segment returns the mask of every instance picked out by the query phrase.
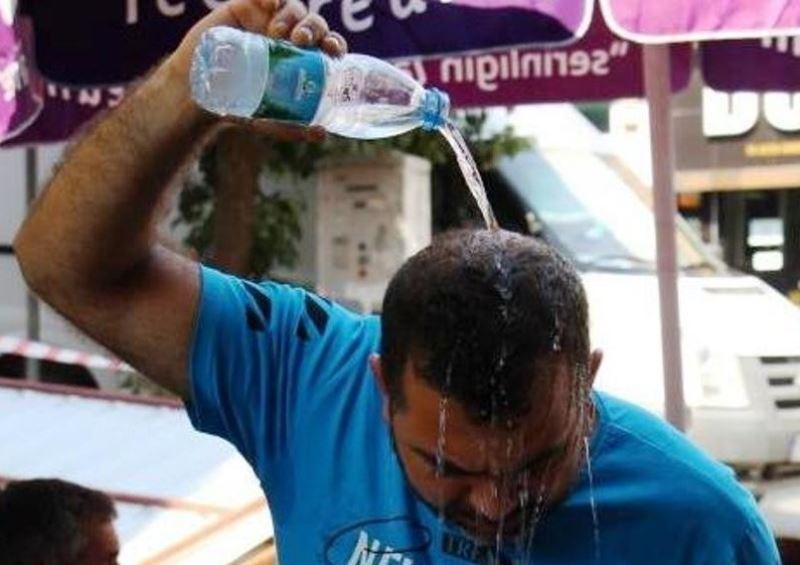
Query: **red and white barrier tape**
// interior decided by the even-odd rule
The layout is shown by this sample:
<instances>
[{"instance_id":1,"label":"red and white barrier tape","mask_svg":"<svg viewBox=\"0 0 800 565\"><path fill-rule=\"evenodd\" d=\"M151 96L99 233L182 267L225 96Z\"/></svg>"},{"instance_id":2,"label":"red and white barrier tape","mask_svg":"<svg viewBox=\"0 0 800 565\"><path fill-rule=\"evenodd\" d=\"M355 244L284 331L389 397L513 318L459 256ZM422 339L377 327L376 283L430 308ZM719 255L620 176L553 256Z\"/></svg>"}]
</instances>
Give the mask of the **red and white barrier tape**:
<instances>
[{"instance_id":1,"label":"red and white barrier tape","mask_svg":"<svg viewBox=\"0 0 800 565\"><path fill-rule=\"evenodd\" d=\"M133 372L133 368L118 359L113 359L98 355L65 348L56 347L40 342L23 339L12 336L0 336L0 354L13 354L31 358L81 366L94 369Z\"/></svg>"}]
</instances>

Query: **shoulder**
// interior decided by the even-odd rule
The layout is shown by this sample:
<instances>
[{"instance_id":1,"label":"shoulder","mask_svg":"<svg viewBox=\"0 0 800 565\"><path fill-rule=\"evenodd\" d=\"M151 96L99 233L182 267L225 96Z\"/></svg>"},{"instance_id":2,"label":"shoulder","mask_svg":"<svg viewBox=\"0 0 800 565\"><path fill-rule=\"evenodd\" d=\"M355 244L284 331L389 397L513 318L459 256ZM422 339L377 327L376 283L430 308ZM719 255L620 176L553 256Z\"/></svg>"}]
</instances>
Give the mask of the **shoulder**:
<instances>
[{"instance_id":1,"label":"shoulder","mask_svg":"<svg viewBox=\"0 0 800 565\"><path fill-rule=\"evenodd\" d=\"M330 328L361 326L370 331L380 329L373 317L361 315L325 298L299 286L273 281L255 282L220 272L212 268L203 266L201 270L201 315L210 323L215 317L234 316L243 317L249 327L256 330L266 330L276 326L285 327L288 323L292 326L297 337L304 341L327 334Z\"/></svg>"},{"instance_id":2,"label":"shoulder","mask_svg":"<svg viewBox=\"0 0 800 565\"><path fill-rule=\"evenodd\" d=\"M759 511L754 498L736 479L731 469L713 459L666 422L641 408L604 394L596 394L600 422L595 459L597 464L614 483L624 485L633 506L637 507L639 516L651 516L649 523L658 528L668 525L674 530L676 544L681 538L688 543L688 549L703 562L750 563L780 563L773 536Z\"/></svg>"},{"instance_id":3,"label":"shoulder","mask_svg":"<svg viewBox=\"0 0 800 565\"><path fill-rule=\"evenodd\" d=\"M763 526L754 498L736 479L731 469L712 458L685 436L663 420L639 407L605 394L598 394L597 398L601 419L605 417L601 458L629 480L659 497L658 504L662 510L694 517L698 523L708 519L708 526L735 536L735 532L745 533Z\"/></svg>"}]
</instances>

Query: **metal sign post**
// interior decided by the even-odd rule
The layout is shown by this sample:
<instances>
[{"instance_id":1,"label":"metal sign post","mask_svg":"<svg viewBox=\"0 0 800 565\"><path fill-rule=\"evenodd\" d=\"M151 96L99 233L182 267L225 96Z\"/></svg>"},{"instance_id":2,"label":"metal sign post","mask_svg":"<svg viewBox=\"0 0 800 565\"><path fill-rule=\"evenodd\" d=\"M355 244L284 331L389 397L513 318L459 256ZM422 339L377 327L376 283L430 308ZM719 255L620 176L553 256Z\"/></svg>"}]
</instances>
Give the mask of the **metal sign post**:
<instances>
[{"instance_id":1,"label":"metal sign post","mask_svg":"<svg viewBox=\"0 0 800 565\"><path fill-rule=\"evenodd\" d=\"M673 184L674 170L674 151L670 109L671 81L669 50L669 45L646 45L644 49L645 88L649 105L654 206L656 227L657 263L661 317L662 353L664 376L665 417L678 429L684 432L686 418L683 388L678 291L678 270L676 240L676 222L677 206Z\"/></svg>"},{"instance_id":2,"label":"metal sign post","mask_svg":"<svg viewBox=\"0 0 800 565\"><path fill-rule=\"evenodd\" d=\"M26 184L26 208L29 213L36 196L38 181L38 153L35 147L25 148ZM26 336L30 341L40 341L40 305L36 296L28 289L27 298L27 307ZM40 362L36 359L26 358L26 375L29 380L40 380Z\"/></svg>"}]
</instances>

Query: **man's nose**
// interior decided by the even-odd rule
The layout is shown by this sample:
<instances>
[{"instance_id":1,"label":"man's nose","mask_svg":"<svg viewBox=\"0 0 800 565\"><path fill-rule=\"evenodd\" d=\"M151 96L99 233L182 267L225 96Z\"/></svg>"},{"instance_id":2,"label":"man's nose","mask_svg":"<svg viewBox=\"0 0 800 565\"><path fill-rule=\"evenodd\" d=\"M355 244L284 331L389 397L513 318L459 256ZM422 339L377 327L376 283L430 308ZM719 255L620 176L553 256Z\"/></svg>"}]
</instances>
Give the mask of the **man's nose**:
<instances>
[{"instance_id":1,"label":"man's nose","mask_svg":"<svg viewBox=\"0 0 800 565\"><path fill-rule=\"evenodd\" d=\"M493 480L487 480L473 486L468 499L471 507L486 518L494 522L498 522L514 511L519 505L519 498L516 493L516 488L509 481Z\"/></svg>"}]
</instances>

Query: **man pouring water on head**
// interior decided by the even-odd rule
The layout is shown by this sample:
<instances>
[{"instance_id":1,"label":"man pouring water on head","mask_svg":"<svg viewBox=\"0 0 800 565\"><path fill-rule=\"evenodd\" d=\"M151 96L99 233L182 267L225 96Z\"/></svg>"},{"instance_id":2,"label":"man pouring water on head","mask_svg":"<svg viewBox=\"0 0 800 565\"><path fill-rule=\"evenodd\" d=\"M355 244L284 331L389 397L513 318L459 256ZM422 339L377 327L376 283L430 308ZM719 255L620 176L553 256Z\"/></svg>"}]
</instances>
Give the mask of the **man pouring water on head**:
<instances>
[{"instance_id":1,"label":"man pouring water on head","mask_svg":"<svg viewBox=\"0 0 800 565\"><path fill-rule=\"evenodd\" d=\"M499 230L448 233L405 263L388 286L381 317L357 315L304 290L270 282L255 284L203 267L159 245L155 228L160 200L185 163L227 120L200 108L190 97L191 58L204 31L220 25L287 40L297 47L317 48L335 59L345 54L345 41L318 16L292 0L231 0L199 22L179 46L120 106L90 128L69 153L17 237L16 250L25 277L36 292L70 320L149 377L183 397L194 427L233 442L261 479L273 517L280 560L285 564L384 565L498 563L776 563L775 545L751 497L729 473L657 418L591 388L602 355L589 347L587 302L576 270L550 247L529 238ZM319 129L259 119L251 125L277 138L302 140L322 137Z\"/></svg>"}]
</instances>

